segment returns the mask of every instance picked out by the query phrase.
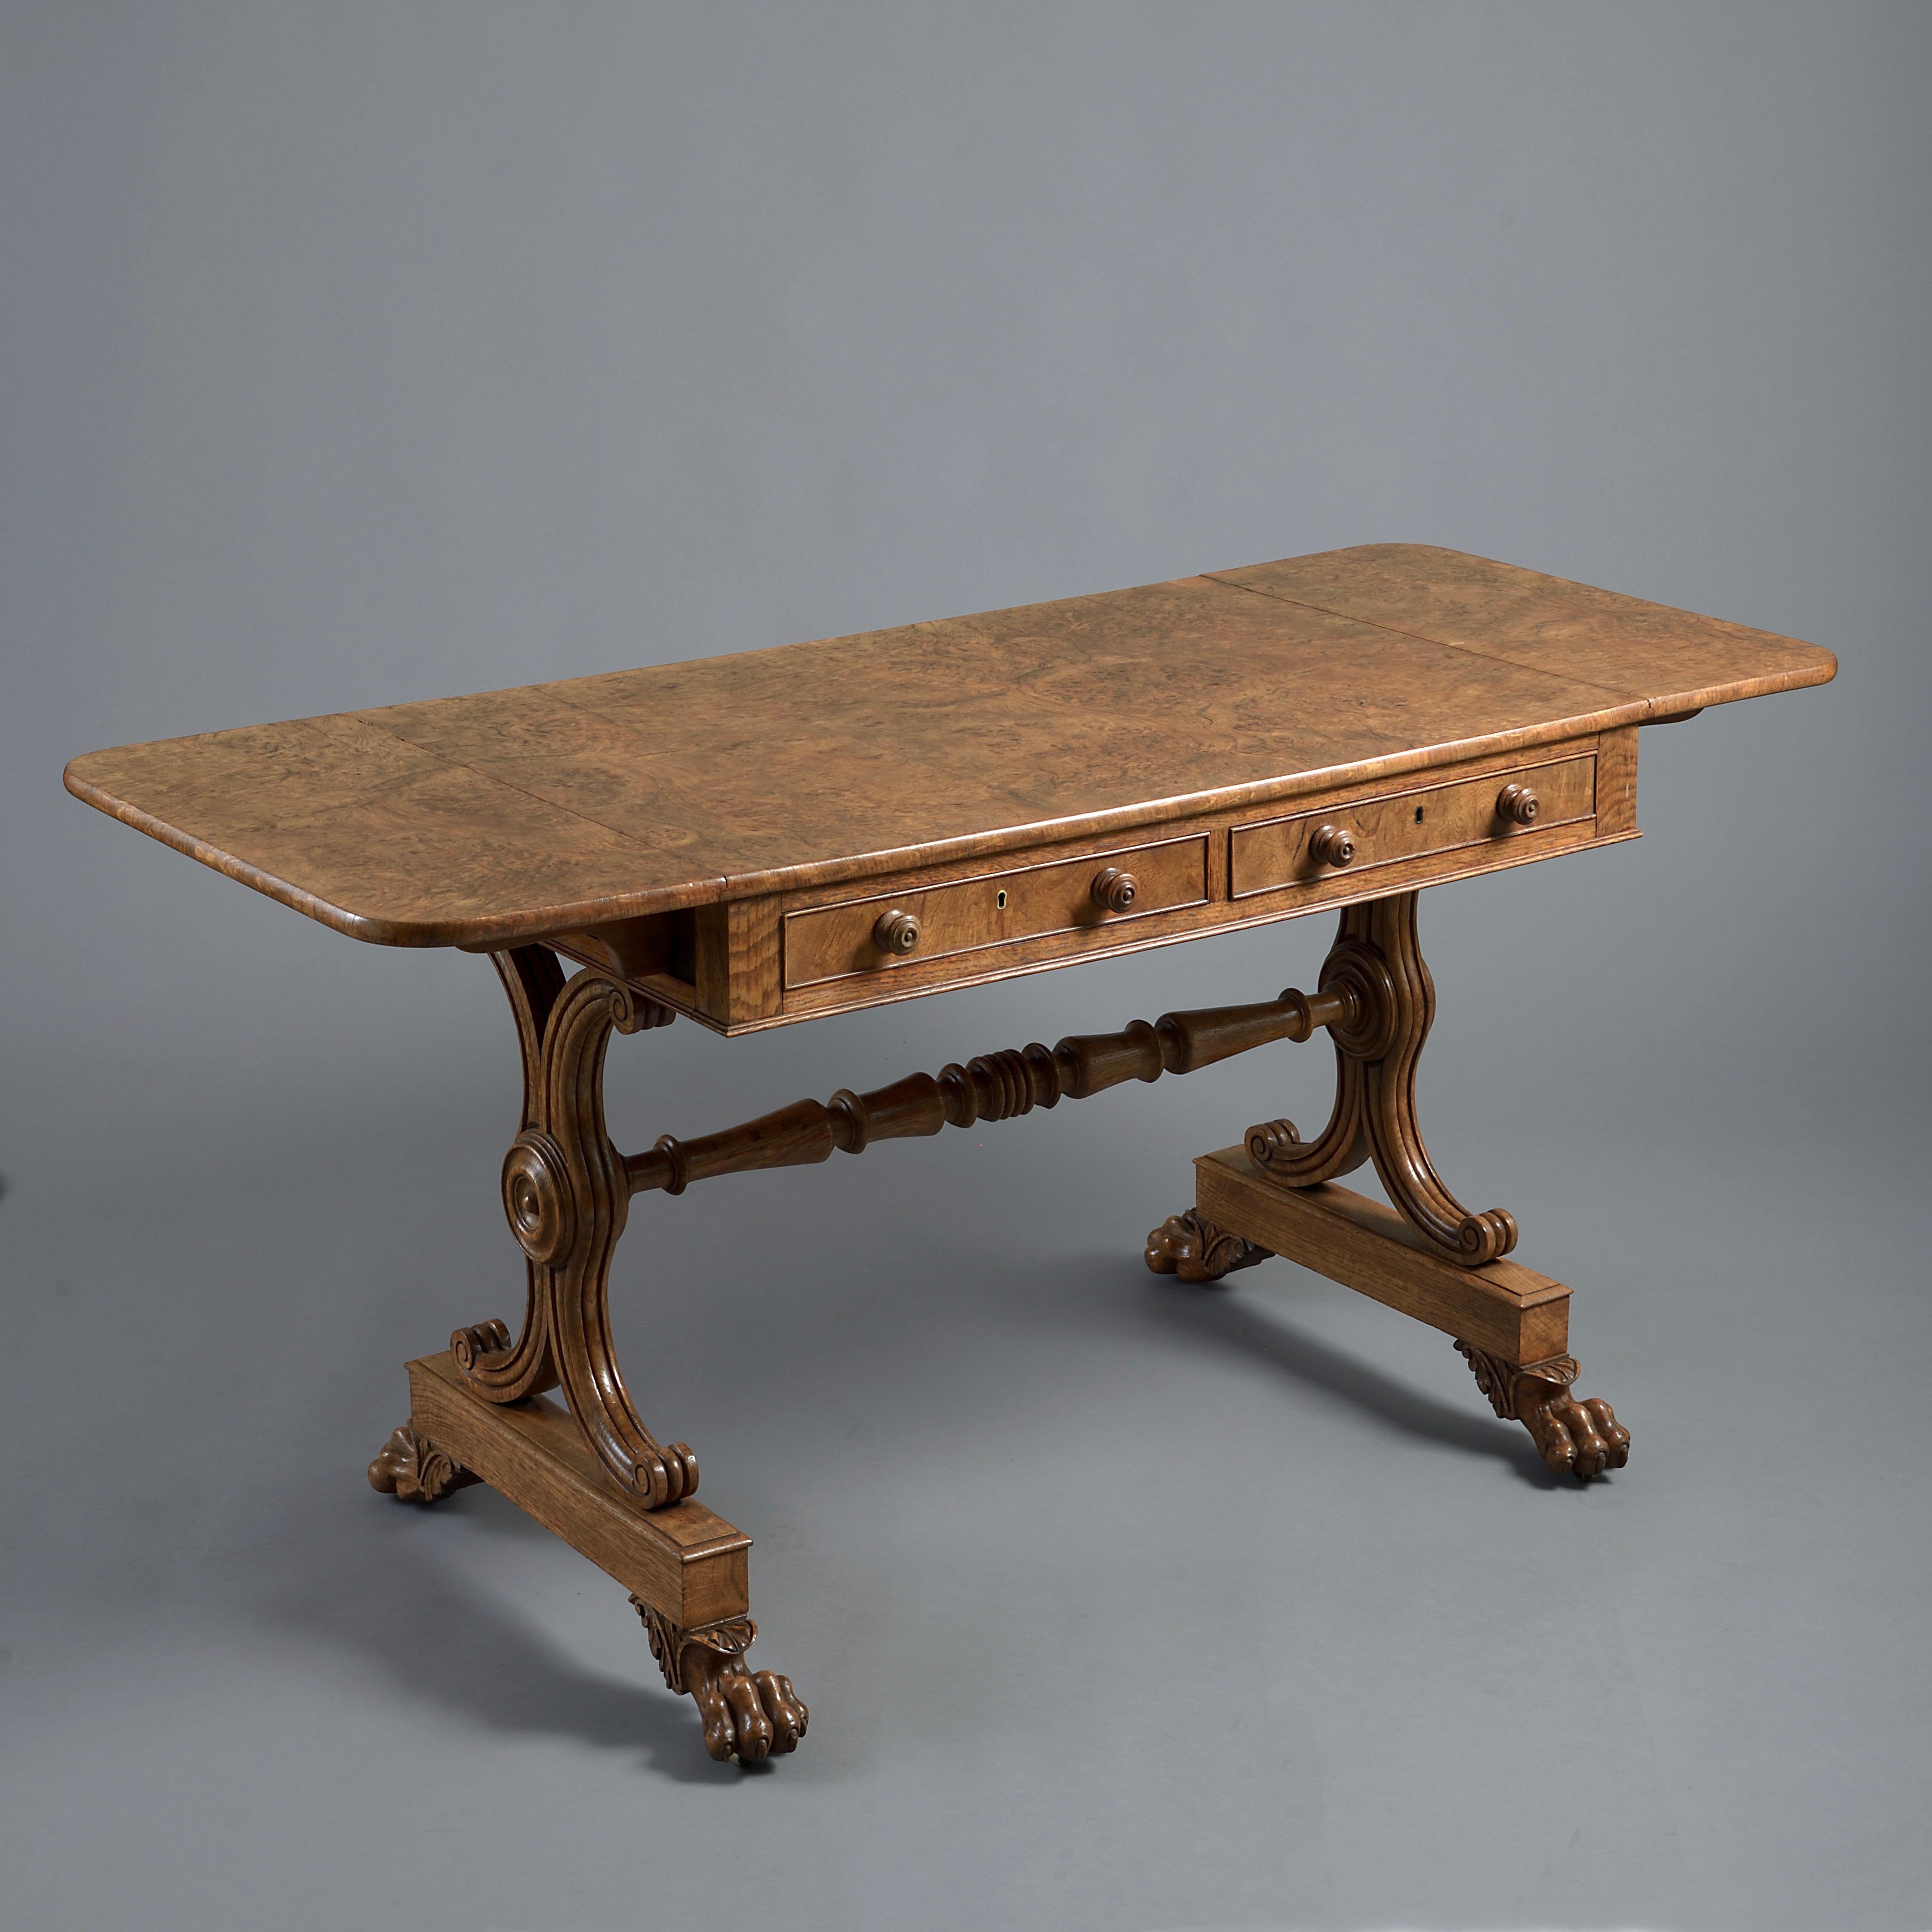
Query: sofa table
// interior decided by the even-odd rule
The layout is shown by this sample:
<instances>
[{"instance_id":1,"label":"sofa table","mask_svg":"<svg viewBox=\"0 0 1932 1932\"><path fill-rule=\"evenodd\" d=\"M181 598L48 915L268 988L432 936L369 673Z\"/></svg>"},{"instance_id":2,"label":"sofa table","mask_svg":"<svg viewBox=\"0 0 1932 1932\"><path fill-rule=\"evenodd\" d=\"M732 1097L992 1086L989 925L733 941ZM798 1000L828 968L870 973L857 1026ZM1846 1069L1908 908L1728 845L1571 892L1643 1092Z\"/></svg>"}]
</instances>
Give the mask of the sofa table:
<instances>
[{"instance_id":1,"label":"sofa table","mask_svg":"<svg viewBox=\"0 0 1932 1932\"><path fill-rule=\"evenodd\" d=\"M748 1762L796 1748L808 1714L786 1677L748 1666L748 1538L698 1501L698 1456L647 1428L616 1364L607 1310L608 1272L634 1196L1015 1116L1325 1030L1338 1075L1332 1117L1311 1139L1278 1119L1196 1160L1196 1202L1148 1237L1148 1266L1204 1283L1274 1256L1288 1256L1451 1336L1499 1417L1523 1424L1550 1467L1587 1479L1625 1463L1630 1438L1606 1401L1575 1394L1568 1287L1516 1263L1511 1215L1465 1208L1432 1166L1415 1119L1414 1076L1436 999L1416 937L1420 887L1634 838L1637 730L1722 702L1827 682L1836 660L1814 646L1439 548L1379 544L855 637L101 751L76 759L64 776L74 795L330 927L373 943L488 952L507 989L523 1057L522 1118L502 1168L503 1203L528 1278L520 1328L466 1309L447 1349L409 1363L410 1413L369 1468L376 1489L428 1504L469 1481L490 1484L627 1587L668 1684L697 1702L710 1755ZM609 1039L686 1018L730 1036L1326 910L1340 926L1315 990L1002 1052L624 1155L605 1132L602 1076ZM1336 1184L1372 1160L1393 1210Z\"/></svg>"}]
</instances>

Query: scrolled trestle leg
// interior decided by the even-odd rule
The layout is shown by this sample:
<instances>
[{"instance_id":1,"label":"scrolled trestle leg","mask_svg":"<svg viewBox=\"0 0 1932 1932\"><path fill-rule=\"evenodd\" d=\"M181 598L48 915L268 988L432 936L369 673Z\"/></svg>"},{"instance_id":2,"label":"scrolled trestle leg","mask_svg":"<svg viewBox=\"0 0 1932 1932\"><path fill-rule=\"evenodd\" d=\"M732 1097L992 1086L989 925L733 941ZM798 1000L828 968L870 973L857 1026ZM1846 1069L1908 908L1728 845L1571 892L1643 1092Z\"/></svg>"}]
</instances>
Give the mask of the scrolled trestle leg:
<instances>
[{"instance_id":1,"label":"scrolled trestle leg","mask_svg":"<svg viewBox=\"0 0 1932 1932\"><path fill-rule=\"evenodd\" d=\"M511 1403L561 1384L572 1416L604 1468L644 1510L664 1508L691 1496L698 1486L698 1460L685 1443L659 1444L638 1415L616 1360L608 1312L608 1281L611 1259L626 1222L628 1195L623 1162L605 1131L602 1077L609 1037L668 1024L674 1014L595 968L565 978L553 952L534 945L493 956L511 1001L522 1051L524 1090L521 1127L504 1162L502 1196L512 1231L527 1258L526 1311L522 1330L513 1342L507 1323L494 1318L456 1330L451 1352L469 1388L488 1402Z\"/></svg>"},{"instance_id":2,"label":"scrolled trestle leg","mask_svg":"<svg viewBox=\"0 0 1932 1932\"><path fill-rule=\"evenodd\" d=\"M1577 1399L1571 1388L1580 1371L1576 1359L1566 1354L1526 1364L1514 1364L1457 1338L1454 1345L1468 1361L1478 1384L1499 1418L1522 1422L1547 1466L1558 1474L1568 1471L1583 1481L1628 1463L1631 1437L1607 1402L1599 1398Z\"/></svg>"},{"instance_id":3,"label":"scrolled trestle leg","mask_svg":"<svg viewBox=\"0 0 1932 1932\"><path fill-rule=\"evenodd\" d=\"M1249 1156L1258 1168L1291 1187L1309 1188L1372 1162L1394 1206L1436 1250L1463 1266L1479 1267L1510 1252L1518 1238L1517 1223L1505 1209L1471 1213L1450 1193L1430 1162L1415 1114L1415 1072L1435 1013L1436 991L1416 934L1417 893L1411 892L1348 907L1341 914L1337 938L1322 967L1322 995L1346 998L1348 1016L1328 1028L1337 1061L1336 1098L1329 1123L1315 1141L1304 1143L1292 1122L1280 1119L1251 1128L1245 1138Z\"/></svg>"},{"instance_id":4,"label":"scrolled trestle leg","mask_svg":"<svg viewBox=\"0 0 1932 1932\"><path fill-rule=\"evenodd\" d=\"M634 1594L630 1599L644 1625L650 1648L672 1692L691 1696L700 1713L706 1750L713 1760L749 1764L794 1751L807 1731L809 1712L788 1677L767 1670L751 1671L744 1657L757 1635L757 1624L748 1617L738 1617L693 1629L678 1626Z\"/></svg>"}]
</instances>

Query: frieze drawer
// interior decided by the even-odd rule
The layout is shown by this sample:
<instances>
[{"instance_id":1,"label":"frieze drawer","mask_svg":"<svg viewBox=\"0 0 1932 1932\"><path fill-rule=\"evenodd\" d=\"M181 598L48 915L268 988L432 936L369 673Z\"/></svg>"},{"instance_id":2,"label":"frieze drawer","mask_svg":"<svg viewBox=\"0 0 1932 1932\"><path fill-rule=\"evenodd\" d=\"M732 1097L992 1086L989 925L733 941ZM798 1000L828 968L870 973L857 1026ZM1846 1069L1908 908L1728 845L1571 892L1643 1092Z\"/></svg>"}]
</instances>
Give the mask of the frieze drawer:
<instances>
[{"instance_id":1,"label":"frieze drawer","mask_svg":"<svg viewBox=\"0 0 1932 1932\"><path fill-rule=\"evenodd\" d=\"M1070 859L894 891L788 913L784 920L784 984L790 990L858 976L879 974L917 961L962 955L1016 941L1113 926L1131 928L1154 915L1204 903L1208 897L1208 837L1202 834L1144 844L1112 848Z\"/></svg>"},{"instance_id":2,"label":"frieze drawer","mask_svg":"<svg viewBox=\"0 0 1932 1932\"><path fill-rule=\"evenodd\" d=\"M1501 771L1479 778L1417 786L1356 802L1233 827L1230 836L1230 891L1236 900L1292 886L1364 872L1398 861L1537 836L1594 816L1595 758L1587 754Z\"/></svg>"}]
</instances>

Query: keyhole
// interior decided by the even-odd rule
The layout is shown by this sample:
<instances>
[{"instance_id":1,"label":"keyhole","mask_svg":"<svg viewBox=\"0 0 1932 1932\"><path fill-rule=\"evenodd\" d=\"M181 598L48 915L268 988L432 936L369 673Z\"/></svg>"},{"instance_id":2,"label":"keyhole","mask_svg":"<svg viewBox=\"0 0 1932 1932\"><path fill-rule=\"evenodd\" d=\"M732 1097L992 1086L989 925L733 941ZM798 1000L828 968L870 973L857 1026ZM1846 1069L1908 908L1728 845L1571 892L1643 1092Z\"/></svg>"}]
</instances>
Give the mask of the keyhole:
<instances>
[{"instance_id":1,"label":"keyhole","mask_svg":"<svg viewBox=\"0 0 1932 1932\"><path fill-rule=\"evenodd\" d=\"M1421 824L1424 818L1424 808L1419 806L1414 810L1414 823Z\"/></svg>"},{"instance_id":2,"label":"keyhole","mask_svg":"<svg viewBox=\"0 0 1932 1932\"><path fill-rule=\"evenodd\" d=\"M1008 903L1008 895L1006 890L1001 889L996 892L996 908L1004 910Z\"/></svg>"}]
</instances>

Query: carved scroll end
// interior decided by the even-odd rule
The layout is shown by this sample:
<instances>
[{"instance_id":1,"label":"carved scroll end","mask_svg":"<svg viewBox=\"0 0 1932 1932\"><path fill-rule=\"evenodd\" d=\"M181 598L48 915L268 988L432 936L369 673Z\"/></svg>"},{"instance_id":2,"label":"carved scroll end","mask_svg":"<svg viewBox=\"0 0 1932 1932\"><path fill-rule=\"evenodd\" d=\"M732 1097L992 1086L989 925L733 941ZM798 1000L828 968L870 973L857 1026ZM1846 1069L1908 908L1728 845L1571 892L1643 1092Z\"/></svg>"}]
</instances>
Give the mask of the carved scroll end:
<instances>
[{"instance_id":1,"label":"carved scroll end","mask_svg":"<svg viewBox=\"0 0 1932 1932\"><path fill-rule=\"evenodd\" d=\"M1174 1276L1185 1282L1202 1283L1217 1281L1232 1272L1253 1265L1271 1256L1273 1252L1208 1221L1192 1208L1180 1214L1172 1216L1149 1234L1143 1255L1149 1270L1158 1274Z\"/></svg>"},{"instance_id":2,"label":"carved scroll end","mask_svg":"<svg viewBox=\"0 0 1932 1932\"><path fill-rule=\"evenodd\" d=\"M757 1625L746 1616L693 1628L681 1628L634 1594L630 1600L644 1623L651 1651L673 1693L692 1696L700 1712L706 1751L715 1760L748 1764L794 1750L808 1727L808 1708L797 1696L789 1678L768 1670L750 1671L743 1660L757 1634Z\"/></svg>"},{"instance_id":3,"label":"carved scroll end","mask_svg":"<svg viewBox=\"0 0 1932 1932\"><path fill-rule=\"evenodd\" d=\"M676 1010L627 986L621 987L625 1002L618 1010L614 1022L615 1030L627 1035L670 1025L677 1018Z\"/></svg>"},{"instance_id":4,"label":"carved scroll end","mask_svg":"<svg viewBox=\"0 0 1932 1932\"><path fill-rule=\"evenodd\" d=\"M688 1444L676 1443L656 1448L634 1465L632 1478L640 1505L647 1510L664 1508L694 1495L698 1486L700 1473L698 1458Z\"/></svg>"},{"instance_id":5,"label":"carved scroll end","mask_svg":"<svg viewBox=\"0 0 1932 1932\"><path fill-rule=\"evenodd\" d=\"M1251 1126L1244 1139L1250 1160L1264 1171L1280 1174L1290 1168L1297 1154L1306 1152L1294 1123L1284 1118Z\"/></svg>"},{"instance_id":6,"label":"carved scroll end","mask_svg":"<svg viewBox=\"0 0 1932 1932\"><path fill-rule=\"evenodd\" d=\"M512 1338L506 1322L494 1318L479 1324L456 1330L452 1335L450 1346L456 1364L467 1375L484 1364L484 1358L507 1353L512 1347Z\"/></svg>"},{"instance_id":7,"label":"carved scroll end","mask_svg":"<svg viewBox=\"0 0 1932 1932\"><path fill-rule=\"evenodd\" d=\"M406 1424L397 1427L376 1459L368 1466L368 1474L371 1486L380 1492L396 1496L400 1500L430 1504L439 1501L456 1489L478 1483L482 1479L463 1468Z\"/></svg>"},{"instance_id":8,"label":"carved scroll end","mask_svg":"<svg viewBox=\"0 0 1932 1932\"><path fill-rule=\"evenodd\" d=\"M1507 1255L1515 1248L1519 1238L1518 1226L1508 1210L1498 1209L1466 1216L1457 1228L1455 1259L1462 1265L1476 1268Z\"/></svg>"}]
</instances>

